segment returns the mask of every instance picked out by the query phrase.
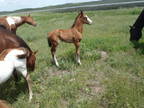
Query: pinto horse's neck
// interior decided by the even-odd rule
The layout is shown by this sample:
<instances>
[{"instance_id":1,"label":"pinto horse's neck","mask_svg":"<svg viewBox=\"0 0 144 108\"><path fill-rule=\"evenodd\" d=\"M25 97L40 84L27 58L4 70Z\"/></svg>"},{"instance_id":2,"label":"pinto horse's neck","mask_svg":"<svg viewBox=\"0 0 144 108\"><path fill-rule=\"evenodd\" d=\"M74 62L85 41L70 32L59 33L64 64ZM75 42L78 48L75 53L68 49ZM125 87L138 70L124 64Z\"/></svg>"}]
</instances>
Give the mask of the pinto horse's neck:
<instances>
[{"instance_id":1,"label":"pinto horse's neck","mask_svg":"<svg viewBox=\"0 0 144 108\"><path fill-rule=\"evenodd\" d=\"M16 23L17 28L18 27L27 22L26 17L24 16L19 17L21 18L21 21Z\"/></svg>"},{"instance_id":2,"label":"pinto horse's neck","mask_svg":"<svg viewBox=\"0 0 144 108\"><path fill-rule=\"evenodd\" d=\"M75 28L76 29L81 33L83 32L83 24L81 20L80 22L79 16L75 19L74 23L71 28Z\"/></svg>"}]
</instances>

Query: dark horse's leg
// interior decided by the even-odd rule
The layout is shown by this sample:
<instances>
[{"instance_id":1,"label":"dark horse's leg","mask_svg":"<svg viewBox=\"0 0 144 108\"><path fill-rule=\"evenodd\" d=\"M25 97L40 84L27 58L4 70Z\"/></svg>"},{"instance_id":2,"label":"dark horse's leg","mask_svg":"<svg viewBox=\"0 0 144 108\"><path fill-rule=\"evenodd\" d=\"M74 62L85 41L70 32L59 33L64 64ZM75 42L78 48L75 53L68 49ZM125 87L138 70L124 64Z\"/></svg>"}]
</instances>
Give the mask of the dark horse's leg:
<instances>
[{"instance_id":1,"label":"dark horse's leg","mask_svg":"<svg viewBox=\"0 0 144 108\"><path fill-rule=\"evenodd\" d=\"M131 42L135 41L139 41L139 40L142 36L142 29L139 29L135 27L131 26L130 27L130 31L129 29L130 35L130 41L133 41Z\"/></svg>"}]
</instances>

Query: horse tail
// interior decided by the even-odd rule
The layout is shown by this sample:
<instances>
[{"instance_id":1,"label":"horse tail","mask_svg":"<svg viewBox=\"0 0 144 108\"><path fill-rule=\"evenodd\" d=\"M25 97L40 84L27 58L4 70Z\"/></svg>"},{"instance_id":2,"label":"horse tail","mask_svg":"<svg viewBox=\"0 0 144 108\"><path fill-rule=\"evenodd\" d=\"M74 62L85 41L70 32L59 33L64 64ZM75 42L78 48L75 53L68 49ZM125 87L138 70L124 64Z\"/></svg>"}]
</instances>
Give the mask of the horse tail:
<instances>
[{"instance_id":1,"label":"horse tail","mask_svg":"<svg viewBox=\"0 0 144 108\"><path fill-rule=\"evenodd\" d=\"M50 36L53 34L50 32L49 31L47 39L49 47L53 46L52 45L50 38Z\"/></svg>"},{"instance_id":2,"label":"horse tail","mask_svg":"<svg viewBox=\"0 0 144 108\"><path fill-rule=\"evenodd\" d=\"M47 38L48 44L50 48L52 45L50 39L51 38Z\"/></svg>"}]
</instances>

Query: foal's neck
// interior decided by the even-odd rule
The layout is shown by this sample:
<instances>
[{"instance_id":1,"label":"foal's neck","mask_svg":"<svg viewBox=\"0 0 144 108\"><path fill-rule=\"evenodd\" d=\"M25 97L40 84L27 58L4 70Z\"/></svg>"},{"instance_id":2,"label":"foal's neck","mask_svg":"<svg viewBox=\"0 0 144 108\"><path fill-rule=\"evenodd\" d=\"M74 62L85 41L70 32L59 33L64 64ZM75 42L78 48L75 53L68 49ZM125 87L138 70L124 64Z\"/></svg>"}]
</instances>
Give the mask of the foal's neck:
<instances>
[{"instance_id":1,"label":"foal's neck","mask_svg":"<svg viewBox=\"0 0 144 108\"><path fill-rule=\"evenodd\" d=\"M77 19L72 26L72 28L73 28L77 29L81 34L83 31L83 23L78 19Z\"/></svg>"}]
</instances>

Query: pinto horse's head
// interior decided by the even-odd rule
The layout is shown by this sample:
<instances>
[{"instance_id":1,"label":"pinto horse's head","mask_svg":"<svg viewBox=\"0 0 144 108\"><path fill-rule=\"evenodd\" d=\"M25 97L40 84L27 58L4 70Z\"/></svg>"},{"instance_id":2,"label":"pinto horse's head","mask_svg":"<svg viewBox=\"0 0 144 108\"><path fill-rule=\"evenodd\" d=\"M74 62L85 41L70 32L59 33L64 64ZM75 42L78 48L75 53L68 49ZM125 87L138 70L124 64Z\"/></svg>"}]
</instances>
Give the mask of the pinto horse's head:
<instances>
[{"instance_id":1,"label":"pinto horse's head","mask_svg":"<svg viewBox=\"0 0 144 108\"><path fill-rule=\"evenodd\" d=\"M130 31L129 29L130 35L130 41L137 41L141 38L142 34L141 29L137 28L133 26L130 26Z\"/></svg>"},{"instance_id":2,"label":"pinto horse's head","mask_svg":"<svg viewBox=\"0 0 144 108\"><path fill-rule=\"evenodd\" d=\"M30 14L27 16L26 17L25 21L26 19L26 23L30 24L31 25L36 26L37 25L32 16Z\"/></svg>"},{"instance_id":3,"label":"pinto horse's head","mask_svg":"<svg viewBox=\"0 0 144 108\"><path fill-rule=\"evenodd\" d=\"M92 20L85 14L84 13L82 10L79 14L79 18L82 22L84 24L92 24Z\"/></svg>"},{"instance_id":4,"label":"pinto horse's head","mask_svg":"<svg viewBox=\"0 0 144 108\"><path fill-rule=\"evenodd\" d=\"M30 52L29 56L27 58L27 66L30 71L34 71L35 68L36 56L37 51L33 52Z\"/></svg>"}]
</instances>

